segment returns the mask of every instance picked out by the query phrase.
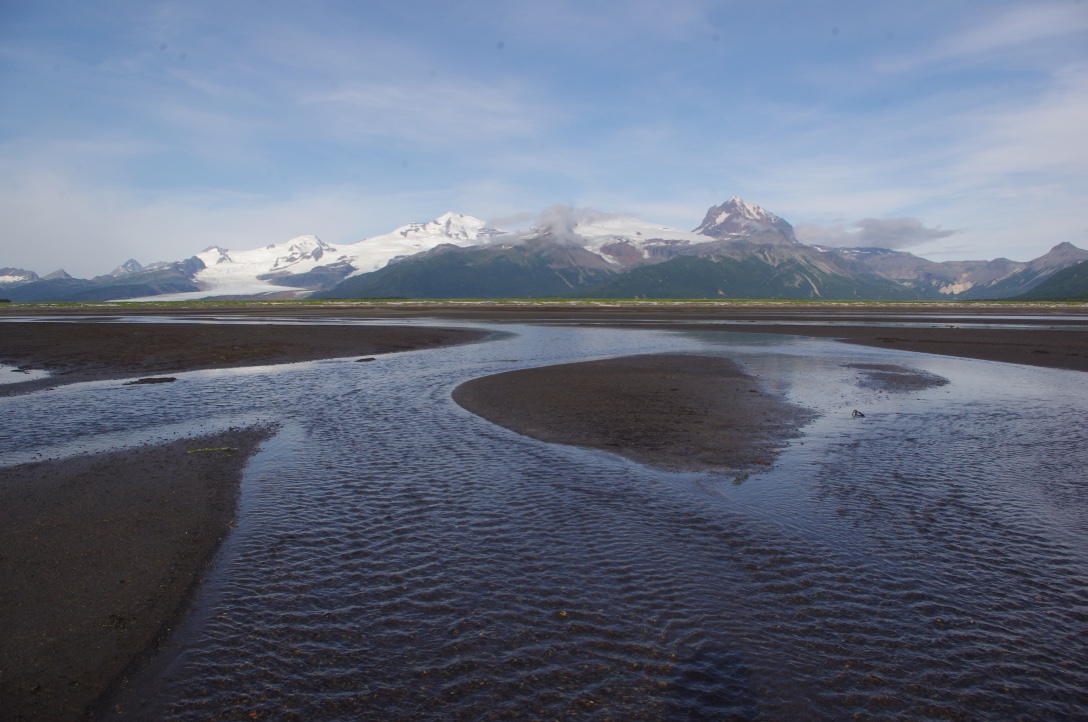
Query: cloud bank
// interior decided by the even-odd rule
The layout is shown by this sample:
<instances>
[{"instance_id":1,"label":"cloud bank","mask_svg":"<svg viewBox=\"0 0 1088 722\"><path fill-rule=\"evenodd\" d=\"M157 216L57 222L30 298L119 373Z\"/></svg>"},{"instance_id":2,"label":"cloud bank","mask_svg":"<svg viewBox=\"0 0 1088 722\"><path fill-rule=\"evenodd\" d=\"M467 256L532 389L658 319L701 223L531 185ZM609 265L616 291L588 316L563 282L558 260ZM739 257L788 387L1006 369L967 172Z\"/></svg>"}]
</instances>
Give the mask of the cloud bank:
<instances>
[{"instance_id":1,"label":"cloud bank","mask_svg":"<svg viewBox=\"0 0 1088 722\"><path fill-rule=\"evenodd\" d=\"M560 204L555 204L542 211L535 226L539 229L548 231L563 242L578 243L579 241L575 233L575 229L579 224L605 221L617 217L617 214L604 212L589 208L581 208Z\"/></svg>"},{"instance_id":2,"label":"cloud bank","mask_svg":"<svg viewBox=\"0 0 1088 722\"><path fill-rule=\"evenodd\" d=\"M901 249L919 246L931 241L946 238L960 232L956 229L948 230L939 227L929 228L916 218L906 217L884 219L866 218L847 224L828 226L812 223L799 224L795 229L796 237L803 242L816 245L836 247L877 247L891 249Z\"/></svg>"},{"instance_id":3,"label":"cloud bank","mask_svg":"<svg viewBox=\"0 0 1088 722\"><path fill-rule=\"evenodd\" d=\"M555 204L538 213L521 212L506 216L490 219L488 226L510 230L529 224L528 228L517 231L513 239L516 242L539 236L543 233L549 233L560 242L578 245L581 241L575 230L578 225L605 221L622 216L621 214L605 212L586 207L574 207L563 204ZM507 243L511 242L511 236L504 236L496 242Z\"/></svg>"}]
</instances>

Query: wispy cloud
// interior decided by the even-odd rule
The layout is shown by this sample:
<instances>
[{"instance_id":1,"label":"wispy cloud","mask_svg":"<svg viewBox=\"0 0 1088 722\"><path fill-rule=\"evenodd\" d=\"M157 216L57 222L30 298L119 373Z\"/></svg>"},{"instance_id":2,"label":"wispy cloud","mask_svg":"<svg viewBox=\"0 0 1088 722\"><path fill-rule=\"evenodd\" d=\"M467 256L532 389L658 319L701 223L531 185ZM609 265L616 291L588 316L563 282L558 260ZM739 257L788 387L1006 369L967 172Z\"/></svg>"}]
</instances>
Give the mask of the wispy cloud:
<instances>
[{"instance_id":1,"label":"wispy cloud","mask_svg":"<svg viewBox=\"0 0 1088 722\"><path fill-rule=\"evenodd\" d=\"M938 63L953 61L976 61L1043 42L1052 42L1088 32L1088 7L1078 2L1032 3L1007 8L979 23L948 34L925 51L883 63L880 67L885 70L903 71Z\"/></svg>"},{"instance_id":2,"label":"wispy cloud","mask_svg":"<svg viewBox=\"0 0 1088 722\"><path fill-rule=\"evenodd\" d=\"M1044 40L1050 40L1088 31L1088 9L1079 3L1064 2L1060 3L1034 3L1024 6L1011 8L992 20L945 41L934 57L967 56L1006 50L1010 48Z\"/></svg>"},{"instance_id":3,"label":"wispy cloud","mask_svg":"<svg viewBox=\"0 0 1088 722\"><path fill-rule=\"evenodd\" d=\"M1056 72L1047 90L1032 104L987 112L979 110L966 119L974 128L974 132L965 137L966 157L954 166L959 174L990 177L1048 173L1073 174L1083 177L1088 167L1088 65L1063 68Z\"/></svg>"},{"instance_id":4,"label":"wispy cloud","mask_svg":"<svg viewBox=\"0 0 1088 722\"><path fill-rule=\"evenodd\" d=\"M409 142L428 143L450 143L488 141L533 133L550 113L543 107L536 107L515 91L463 79L418 84L396 83L358 83L330 92L311 94L301 99L303 105L312 106L315 112L328 116L338 130L353 135L387 137Z\"/></svg>"}]
</instances>

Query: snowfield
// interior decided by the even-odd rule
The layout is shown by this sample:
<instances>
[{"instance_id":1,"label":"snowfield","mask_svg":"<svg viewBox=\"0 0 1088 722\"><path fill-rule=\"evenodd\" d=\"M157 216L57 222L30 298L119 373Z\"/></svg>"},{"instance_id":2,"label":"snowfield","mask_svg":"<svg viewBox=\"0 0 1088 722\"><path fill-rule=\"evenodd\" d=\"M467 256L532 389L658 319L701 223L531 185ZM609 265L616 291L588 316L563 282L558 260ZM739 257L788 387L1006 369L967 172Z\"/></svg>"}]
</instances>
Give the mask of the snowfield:
<instances>
[{"instance_id":1,"label":"snowfield","mask_svg":"<svg viewBox=\"0 0 1088 722\"><path fill-rule=\"evenodd\" d=\"M268 277L307 273L319 267L345 262L355 269L349 276L378 270L393 260L429 250L441 244L452 244L462 247L475 245L490 236L501 232L487 229L484 220L450 212L430 222L408 224L388 233L349 244L333 246L310 234L297 237L285 242L251 250L235 251L212 246L195 255L206 265L192 279L204 288L199 291L135 298L130 301L183 301L228 296L254 296L289 293L300 299L309 295L314 291L289 285L275 285Z\"/></svg>"}]
</instances>

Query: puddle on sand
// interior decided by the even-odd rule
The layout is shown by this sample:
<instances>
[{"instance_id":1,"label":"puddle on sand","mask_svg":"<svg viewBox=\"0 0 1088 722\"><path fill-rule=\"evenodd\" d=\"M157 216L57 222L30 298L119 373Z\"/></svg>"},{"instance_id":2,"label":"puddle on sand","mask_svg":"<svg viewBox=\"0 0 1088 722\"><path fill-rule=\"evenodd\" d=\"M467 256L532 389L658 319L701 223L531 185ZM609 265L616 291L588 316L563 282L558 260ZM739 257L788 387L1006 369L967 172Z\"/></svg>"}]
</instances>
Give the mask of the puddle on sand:
<instances>
[{"instance_id":1,"label":"puddle on sand","mask_svg":"<svg viewBox=\"0 0 1088 722\"><path fill-rule=\"evenodd\" d=\"M1088 594L1088 516L1081 471L1088 463L1083 426L1088 387L1081 374L856 347L821 340L736 334L726 339L662 332L501 326L520 335L467 346L377 357L375 363L318 362L286 368L179 375L179 383L117 392L67 393L0 399L0 410L27 419L23 427L3 430L5 447L19 452L81 438L255 416L283 422L283 431L248 467L239 522L165 670L160 669L121 701L128 718L260 717L430 719L496 718L663 719L708 718L1069 718L1088 711L1088 641L1083 633ZM681 351L719 353L736 358L769 389L822 413L770 468L737 484L732 476L660 473L607 454L539 443L474 417L451 401L448 393L464 379L517 368L616 355ZM945 386L895 393L863 387L850 363L896 365L949 379Z\"/></svg>"},{"instance_id":2,"label":"puddle on sand","mask_svg":"<svg viewBox=\"0 0 1088 722\"><path fill-rule=\"evenodd\" d=\"M0 385L12 384L41 379L46 378L50 375L48 371L21 367L8 366L0 364Z\"/></svg>"}]
</instances>

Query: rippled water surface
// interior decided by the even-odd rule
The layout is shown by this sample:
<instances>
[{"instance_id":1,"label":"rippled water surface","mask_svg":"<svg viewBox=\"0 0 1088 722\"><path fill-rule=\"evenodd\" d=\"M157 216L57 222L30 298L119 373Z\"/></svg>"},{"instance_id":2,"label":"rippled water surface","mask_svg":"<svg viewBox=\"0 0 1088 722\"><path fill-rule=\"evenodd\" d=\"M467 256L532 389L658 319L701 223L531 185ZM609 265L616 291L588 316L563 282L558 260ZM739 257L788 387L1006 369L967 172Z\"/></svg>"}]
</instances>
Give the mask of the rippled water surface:
<instances>
[{"instance_id":1,"label":"rippled water surface","mask_svg":"<svg viewBox=\"0 0 1088 722\"><path fill-rule=\"evenodd\" d=\"M1054 719L1088 717L1088 498L1085 494L1087 385L1084 374L849 346L821 340L757 335L503 326L516 334L468 346L382 356L370 364L336 360L288 366L181 374L178 383L135 388L104 381L0 400L0 410L25 422L2 430L0 462L128 444L258 420L279 420L283 431L255 457L244 480L241 517L175 646L122 703L134 719L843 719ZM663 473L599 452L536 442L493 425L454 405L449 392L468 378L524 367L625 354L679 351L727 355L740 361L769 388L821 413L771 469L751 476ZM906 392L881 391L845 364L896 364L950 380L946 385Z\"/></svg>"}]
</instances>

